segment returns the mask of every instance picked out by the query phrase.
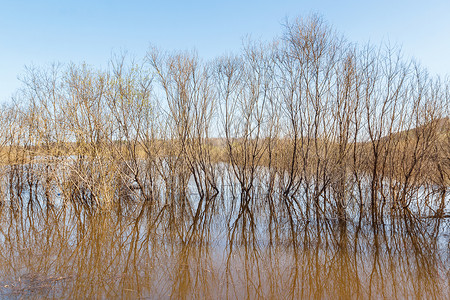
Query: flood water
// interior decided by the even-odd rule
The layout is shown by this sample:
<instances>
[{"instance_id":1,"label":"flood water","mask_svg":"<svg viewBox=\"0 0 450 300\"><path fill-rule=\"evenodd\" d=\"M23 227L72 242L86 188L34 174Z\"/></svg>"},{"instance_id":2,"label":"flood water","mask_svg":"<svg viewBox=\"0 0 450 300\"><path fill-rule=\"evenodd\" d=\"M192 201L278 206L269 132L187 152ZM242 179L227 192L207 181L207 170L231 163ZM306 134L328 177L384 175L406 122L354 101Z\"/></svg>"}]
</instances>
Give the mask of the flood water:
<instances>
[{"instance_id":1,"label":"flood water","mask_svg":"<svg viewBox=\"0 0 450 300\"><path fill-rule=\"evenodd\" d=\"M448 218L418 218L412 215L390 217L388 221L375 224L368 219L348 219L318 218L314 220L294 223L295 231L289 230L282 221L268 224L265 214L255 215L255 226L237 226L219 209L202 218L196 225L189 219L161 217L161 213L149 202L118 202L107 209L91 208L72 202L48 203L29 196L2 203L0 213L0 294L2 299L43 298L74 298L187 299L245 299L288 299L311 298L346 299L393 298L446 299L450 293L450 223Z\"/></svg>"},{"instance_id":2,"label":"flood water","mask_svg":"<svg viewBox=\"0 0 450 300\"><path fill-rule=\"evenodd\" d=\"M195 51L169 52L150 47L142 59L124 54L113 55L105 68L94 68L85 63L53 64L47 68L29 67L20 78L23 84L0 112L0 299L396 299L450 299L450 80L434 76L390 45L358 45L346 40L324 21L314 16L283 25L284 34L270 42L245 40L241 53L229 54L206 61L199 58Z\"/></svg>"}]
</instances>

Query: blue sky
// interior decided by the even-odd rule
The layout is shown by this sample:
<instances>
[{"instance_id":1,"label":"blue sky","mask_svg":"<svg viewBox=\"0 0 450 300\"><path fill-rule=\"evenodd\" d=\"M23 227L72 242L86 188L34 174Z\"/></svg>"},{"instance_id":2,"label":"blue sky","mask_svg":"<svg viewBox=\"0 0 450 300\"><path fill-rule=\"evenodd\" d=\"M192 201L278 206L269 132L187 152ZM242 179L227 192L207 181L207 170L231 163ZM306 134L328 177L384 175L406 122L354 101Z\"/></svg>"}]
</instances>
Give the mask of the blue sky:
<instances>
[{"instance_id":1,"label":"blue sky","mask_svg":"<svg viewBox=\"0 0 450 300\"><path fill-rule=\"evenodd\" d=\"M21 84L17 77L24 72L25 66L44 66L56 62L83 62L96 67L105 67L112 53L124 50L139 57L143 55L150 44L168 50L197 50L199 57L209 59L228 53L240 51L243 38L249 35L255 39L270 40L282 34L282 24L287 20L316 13L352 42L365 43L370 40L374 44L389 40L391 44L401 45L405 56L414 57L433 74L444 76L450 75L450 0L445 0L335 1L327 0L305 1L254 1L236 0L208 1L156 1L80 0L76 1L62 0L0 0L0 103L7 102L10 96Z\"/></svg>"}]
</instances>

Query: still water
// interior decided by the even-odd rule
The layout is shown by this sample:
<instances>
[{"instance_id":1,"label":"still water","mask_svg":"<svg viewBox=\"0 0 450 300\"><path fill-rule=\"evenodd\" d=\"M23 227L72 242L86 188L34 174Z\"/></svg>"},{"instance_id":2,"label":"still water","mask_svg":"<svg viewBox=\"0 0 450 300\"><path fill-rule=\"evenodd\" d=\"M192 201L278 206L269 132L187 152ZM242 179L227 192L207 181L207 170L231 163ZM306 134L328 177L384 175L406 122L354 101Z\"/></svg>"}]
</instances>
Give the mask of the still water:
<instances>
[{"instance_id":1,"label":"still water","mask_svg":"<svg viewBox=\"0 0 450 300\"><path fill-rule=\"evenodd\" d=\"M261 299L295 299L304 298L333 299L406 298L447 299L450 292L450 223L448 218L428 218L418 219L412 216L393 217L383 224L374 224L365 220L341 220L324 218L295 224L295 232L286 234L281 223L277 226L264 226L265 218L261 217L251 233L232 235L230 226L218 211L214 213L217 217L193 229L192 223L170 222L165 218L154 221L154 206L144 202L117 204L107 209L90 209L74 203L52 205L31 201L19 209L11 204L2 204L0 214L0 294L2 299L43 298L82 298L176 299L191 298L214 299L256 298Z\"/></svg>"}]
</instances>

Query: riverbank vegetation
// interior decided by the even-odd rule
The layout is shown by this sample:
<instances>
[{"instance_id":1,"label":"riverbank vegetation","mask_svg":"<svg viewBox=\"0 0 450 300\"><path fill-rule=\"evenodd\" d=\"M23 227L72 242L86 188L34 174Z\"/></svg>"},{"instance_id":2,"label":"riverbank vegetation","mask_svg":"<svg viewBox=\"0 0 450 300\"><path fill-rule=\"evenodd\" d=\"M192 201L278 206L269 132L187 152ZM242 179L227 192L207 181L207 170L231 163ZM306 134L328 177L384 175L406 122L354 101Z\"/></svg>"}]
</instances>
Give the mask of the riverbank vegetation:
<instances>
[{"instance_id":1,"label":"riverbank vegetation","mask_svg":"<svg viewBox=\"0 0 450 300\"><path fill-rule=\"evenodd\" d=\"M286 216L293 232L297 222L325 217L345 219L351 215L370 216L374 222L382 222L385 215L410 214L427 217L444 215L450 179L449 82L430 75L416 62L403 58L401 52L385 46L357 46L347 41L319 18L312 17L286 24L282 37L269 43L247 41L241 53L222 57L205 63L192 52L168 53L152 47L141 61L123 55L114 56L106 70L97 70L86 65L53 65L48 68L29 68L22 78L24 86L1 112L0 151L3 205L21 202L25 192L51 203L73 201L90 207L105 208L121 201L149 201L154 205L155 219L167 214L173 221L188 218L192 221L190 229L202 225L224 201L230 203L230 222L244 234L255 224L254 213L262 210L274 223Z\"/></svg>"}]
</instances>

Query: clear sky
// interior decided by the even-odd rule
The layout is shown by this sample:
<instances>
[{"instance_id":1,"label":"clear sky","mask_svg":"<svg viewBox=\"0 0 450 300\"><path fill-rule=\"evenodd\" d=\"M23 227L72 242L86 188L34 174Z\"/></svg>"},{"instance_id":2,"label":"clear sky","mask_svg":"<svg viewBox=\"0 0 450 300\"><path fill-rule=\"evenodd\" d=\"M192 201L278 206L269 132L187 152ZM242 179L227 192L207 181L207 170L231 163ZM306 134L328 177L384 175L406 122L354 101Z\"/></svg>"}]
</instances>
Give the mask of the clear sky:
<instances>
[{"instance_id":1,"label":"clear sky","mask_svg":"<svg viewBox=\"0 0 450 300\"><path fill-rule=\"evenodd\" d=\"M241 0L203 1L187 0L183 1L91 0L0 0L0 103L7 102L10 96L21 84L17 77L24 72L25 65L43 66L56 62L83 62L96 67L105 67L112 53L124 50L141 57L151 44L166 50L197 50L199 57L209 59L228 53L240 51L243 37L249 36L264 40L271 40L282 33L282 25L285 21L316 13L352 42L365 43L369 40L375 44L389 40L391 44L401 45L405 55L414 57L433 74L444 76L450 75L450 0L341 0L299 0L295 1Z\"/></svg>"}]
</instances>

